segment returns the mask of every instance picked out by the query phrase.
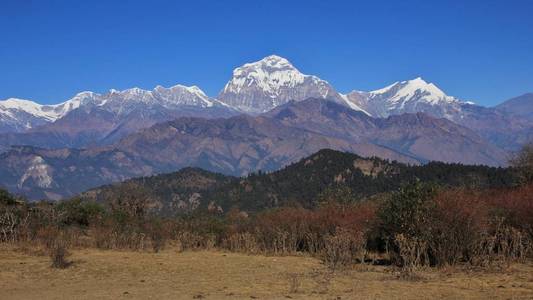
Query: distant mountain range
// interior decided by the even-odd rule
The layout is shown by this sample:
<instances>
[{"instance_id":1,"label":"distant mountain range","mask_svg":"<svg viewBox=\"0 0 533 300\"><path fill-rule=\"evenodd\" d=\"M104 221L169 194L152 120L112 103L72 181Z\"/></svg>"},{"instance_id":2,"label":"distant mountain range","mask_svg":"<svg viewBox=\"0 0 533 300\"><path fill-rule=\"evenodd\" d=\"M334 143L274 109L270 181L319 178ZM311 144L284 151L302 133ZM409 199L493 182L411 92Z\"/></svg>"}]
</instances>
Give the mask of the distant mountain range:
<instances>
[{"instance_id":1,"label":"distant mountain range","mask_svg":"<svg viewBox=\"0 0 533 300\"><path fill-rule=\"evenodd\" d=\"M122 91L112 90L104 94L83 91L71 99L56 105L41 105L27 100L11 99L0 102L0 185L34 199L41 198L57 199L70 196L89 188L134 177L174 171L183 167L194 166L237 176L258 170L273 171L324 148L353 152L363 156L375 156L415 164L425 163L432 160L498 166L505 165L512 152L533 139L533 99L530 94L512 99L492 108L479 106L447 95L435 85L420 78L396 83L372 92L353 91L347 94L340 93L326 81L312 75L304 75L286 59L273 55L256 62L246 64L234 70L232 77L216 98L209 97L197 87L175 86L168 88L159 86L150 91L135 88Z\"/></svg>"},{"instance_id":2,"label":"distant mountain range","mask_svg":"<svg viewBox=\"0 0 533 300\"><path fill-rule=\"evenodd\" d=\"M71 147L75 148L109 144L132 132L149 127L157 123L174 119L182 116L213 117L228 117L240 113L221 102L210 98L198 88L178 85L168 88L158 86L152 92L136 88L120 91L113 90L103 95L90 92L84 92L80 93L70 100L56 106L41 106L37 104L27 105L28 101L14 99L6 100L11 104L5 112L14 116L21 115L30 120L26 123L22 122L16 126L3 126L5 134L0 135L4 147L11 145L30 145L39 147L56 148ZM51 107L62 108L57 114L45 114ZM31 112L35 112L32 119L28 117ZM3 102L0 102L0 113L2 112ZM41 126L31 126L37 123Z\"/></svg>"},{"instance_id":3,"label":"distant mountain range","mask_svg":"<svg viewBox=\"0 0 533 300\"><path fill-rule=\"evenodd\" d=\"M33 199L44 198L57 199L70 196L92 187L129 178L173 171L190 166L236 176L244 175L251 171L273 171L324 148L333 149L356 153L362 156L375 156L415 164L436 160L474 164L499 165L506 159L506 153L488 142L472 131L445 119L432 118L422 113L393 116L385 119L375 118L332 101L320 99L309 99L304 101L291 101L264 115L254 116L241 115L229 118L206 119L185 117L157 124L149 128L128 135L112 145L79 150L71 149L43 149L31 147L14 148L0 155L0 179L9 190L27 195Z\"/></svg>"}]
</instances>

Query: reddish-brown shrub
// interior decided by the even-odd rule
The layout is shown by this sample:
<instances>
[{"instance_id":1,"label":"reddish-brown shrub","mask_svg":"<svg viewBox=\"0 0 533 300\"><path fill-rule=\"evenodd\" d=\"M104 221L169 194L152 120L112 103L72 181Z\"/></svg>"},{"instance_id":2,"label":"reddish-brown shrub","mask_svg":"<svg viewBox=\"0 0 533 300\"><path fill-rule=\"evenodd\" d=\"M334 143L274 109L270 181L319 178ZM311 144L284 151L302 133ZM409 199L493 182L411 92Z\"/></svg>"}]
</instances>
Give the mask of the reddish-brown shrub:
<instances>
[{"instance_id":1,"label":"reddish-brown shrub","mask_svg":"<svg viewBox=\"0 0 533 300\"><path fill-rule=\"evenodd\" d=\"M477 246L489 232L489 209L487 204L479 192L461 189L450 190L442 191L435 196L433 201L434 208L432 209L426 237L423 237L427 243L430 253L432 264L442 265L447 264L453 265L462 260L469 260L474 254L474 250Z\"/></svg>"},{"instance_id":2,"label":"reddish-brown shrub","mask_svg":"<svg viewBox=\"0 0 533 300\"><path fill-rule=\"evenodd\" d=\"M491 207L494 214L505 219L505 223L513 227L521 229L525 231L533 238L533 184L527 185L512 189L498 190L493 190L485 193L486 195L487 201Z\"/></svg>"},{"instance_id":3,"label":"reddish-brown shrub","mask_svg":"<svg viewBox=\"0 0 533 300\"><path fill-rule=\"evenodd\" d=\"M316 255L332 257L342 252L347 252L340 248L347 248L350 253L350 262L355 255L359 255L360 260L364 261L364 251L359 251L366 249L366 235L375 220L377 205L371 202L365 202L353 205L344 205L329 203L315 210L310 210L302 208L282 208L259 214L243 227L239 228L241 232L245 231L252 234L254 238L254 246L260 251L281 254L293 253L299 251L305 251ZM232 241L234 245L237 237L232 232ZM348 243L339 243L346 240ZM337 257L331 260L338 261Z\"/></svg>"}]
</instances>

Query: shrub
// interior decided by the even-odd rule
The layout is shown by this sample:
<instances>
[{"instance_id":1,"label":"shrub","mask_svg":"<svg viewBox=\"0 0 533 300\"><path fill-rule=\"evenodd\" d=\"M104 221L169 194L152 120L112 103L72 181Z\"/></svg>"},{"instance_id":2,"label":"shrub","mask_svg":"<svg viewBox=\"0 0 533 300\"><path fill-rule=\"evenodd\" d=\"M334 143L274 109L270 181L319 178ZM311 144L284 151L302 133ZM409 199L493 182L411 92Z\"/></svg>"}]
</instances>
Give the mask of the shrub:
<instances>
[{"instance_id":1,"label":"shrub","mask_svg":"<svg viewBox=\"0 0 533 300\"><path fill-rule=\"evenodd\" d=\"M408 265L414 262L419 263L422 255L420 247L413 247L427 240L430 221L430 212L433 206L432 198L436 195L437 191L434 186L415 182L402 188L383 203L378 213L380 224L380 235L387 245L392 246L386 250L390 251L392 261L399 265ZM406 258L405 255L413 252L410 250L406 252L402 247L412 249L417 249L414 253L415 257ZM427 258L427 252L423 256ZM396 240L401 237L400 241Z\"/></svg>"},{"instance_id":2,"label":"shrub","mask_svg":"<svg viewBox=\"0 0 533 300\"><path fill-rule=\"evenodd\" d=\"M39 230L38 236L41 241L51 260L51 267L56 268L67 268L71 263L67 259L70 254L67 249L70 243L69 238L67 233L61 230L57 227L52 226L48 226Z\"/></svg>"},{"instance_id":3,"label":"shrub","mask_svg":"<svg viewBox=\"0 0 533 300\"><path fill-rule=\"evenodd\" d=\"M429 253L429 257L431 265L453 265L461 261L470 261L476 254L476 250L478 246L485 238L489 234L490 228L489 210L486 201L479 192L462 189L440 191L432 200L433 204L429 213L427 233L423 238L427 245Z\"/></svg>"},{"instance_id":4,"label":"shrub","mask_svg":"<svg viewBox=\"0 0 533 300\"><path fill-rule=\"evenodd\" d=\"M102 218L104 214L104 207L96 203L92 202L83 201L77 198L72 200L61 202L56 206L57 213L61 216L60 221L62 225L69 226L69 225L88 226L93 221L99 218Z\"/></svg>"},{"instance_id":5,"label":"shrub","mask_svg":"<svg viewBox=\"0 0 533 300\"><path fill-rule=\"evenodd\" d=\"M533 142L528 144L524 145L522 149L516 154L514 158L510 160L511 165L515 167L519 175L520 183L524 184L533 182Z\"/></svg>"},{"instance_id":6,"label":"shrub","mask_svg":"<svg viewBox=\"0 0 533 300\"><path fill-rule=\"evenodd\" d=\"M321 257L324 263L331 271L346 268L352 264L357 255L365 250L365 241L364 234L361 232L356 233L341 229L340 229L333 235L326 235L324 238L324 248L321 254Z\"/></svg>"},{"instance_id":7,"label":"shrub","mask_svg":"<svg viewBox=\"0 0 533 300\"><path fill-rule=\"evenodd\" d=\"M155 253L159 252L165 246L168 235L163 225L161 220L153 218L146 222L145 226L145 230L151 241L152 248Z\"/></svg>"},{"instance_id":8,"label":"shrub","mask_svg":"<svg viewBox=\"0 0 533 300\"><path fill-rule=\"evenodd\" d=\"M254 235L248 232L243 233L234 233L225 238L223 242L222 247L231 251L239 252L252 253L259 253L259 248L257 244L256 239Z\"/></svg>"},{"instance_id":9,"label":"shrub","mask_svg":"<svg viewBox=\"0 0 533 300\"><path fill-rule=\"evenodd\" d=\"M382 234L387 238L392 239L395 235L400 234L410 237L424 235L427 227L429 214L432 204L430 200L436 195L436 189L434 186L415 182L415 183L405 186L395 193L388 199L384 202L378 213L381 224Z\"/></svg>"},{"instance_id":10,"label":"shrub","mask_svg":"<svg viewBox=\"0 0 533 300\"><path fill-rule=\"evenodd\" d=\"M0 189L0 205L12 205L16 204L16 201L14 197L7 191L3 189Z\"/></svg>"},{"instance_id":11,"label":"shrub","mask_svg":"<svg viewBox=\"0 0 533 300\"><path fill-rule=\"evenodd\" d=\"M487 202L490 206L491 212L495 217L502 218L505 224L512 227L517 228L529 234L529 237L533 239L533 184L529 184L514 189L492 190L485 193L485 195Z\"/></svg>"},{"instance_id":12,"label":"shrub","mask_svg":"<svg viewBox=\"0 0 533 300\"><path fill-rule=\"evenodd\" d=\"M67 250L65 245L61 243L57 242L50 250L50 257L52 262L51 266L54 268L58 268L62 269L66 268L71 265L71 262L67 261L67 257L71 255L70 254Z\"/></svg>"},{"instance_id":13,"label":"shrub","mask_svg":"<svg viewBox=\"0 0 533 300\"><path fill-rule=\"evenodd\" d=\"M94 234L96 247L106 249L120 249L143 250L147 247L147 242L146 233L143 226L144 225L143 221L134 216L130 216L120 211L114 211L113 213L105 217L90 227L90 231Z\"/></svg>"},{"instance_id":14,"label":"shrub","mask_svg":"<svg viewBox=\"0 0 533 300\"><path fill-rule=\"evenodd\" d=\"M0 242L14 242L18 240L21 236L25 228L28 224L29 218L29 214L27 211L25 206L9 205L0 205Z\"/></svg>"},{"instance_id":15,"label":"shrub","mask_svg":"<svg viewBox=\"0 0 533 300\"><path fill-rule=\"evenodd\" d=\"M262 251L278 254L289 254L298 251L303 251L307 247L305 240L309 222L313 217L309 210L301 208L282 208L258 214L251 225L251 231L255 235L257 244Z\"/></svg>"},{"instance_id":16,"label":"shrub","mask_svg":"<svg viewBox=\"0 0 533 300\"><path fill-rule=\"evenodd\" d=\"M182 231L177 234L176 239L178 243L178 247L182 250L209 250L213 249L216 245L217 236L213 234L200 235L196 233L187 231Z\"/></svg>"},{"instance_id":17,"label":"shrub","mask_svg":"<svg viewBox=\"0 0 533 300\"><path fill-rule=\"evenodd\" d=\"M508 201L507 197L526 187L515 190L511 193L506 193L505 200L497 193L492 193L461 189L442 190L437 193L428 193L419 187L413 186L401 191L384 204L380 212L383 237L392 241L391 256L393 261L407 269L411 270L423 265L439 266L453 265L463 261L475 265L487 265L497 261L514 261L522 259L530 252L531 247L530 238L512 216L523 213L524 203L529 203L526 196L515 197L515 201Z\"/></svg>"}]
</instances>

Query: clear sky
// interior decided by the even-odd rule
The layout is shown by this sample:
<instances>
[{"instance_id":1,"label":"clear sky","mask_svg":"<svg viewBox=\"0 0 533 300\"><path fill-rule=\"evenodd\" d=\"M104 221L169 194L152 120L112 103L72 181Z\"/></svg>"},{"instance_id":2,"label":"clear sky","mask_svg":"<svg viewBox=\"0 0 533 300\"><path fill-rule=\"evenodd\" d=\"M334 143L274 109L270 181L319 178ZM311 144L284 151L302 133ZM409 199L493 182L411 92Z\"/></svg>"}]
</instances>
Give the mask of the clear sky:
<instances>
[{"instance_id":1,"label":"clear sky","mask_svg":"<svg viewBox=\"0 0 533 300\"><path fill-rule=\"evenodd\" d=\"M29 99L42 103L57 103L72 97L75 93L86 90L105 92L111 88L124 89L136 86L150 90L157 85L170 86L176 84L197 85L211 96L215 96L231 76L232 70L239 65L273 54L285 57L304 73L316 75L328 81L340 92L377 89L396 81L420 76L442 88L447 94L486 105L494 105L508 98L533 91L533 1L529 0L397 1L274 1L220 1L216 0L164 1L66 1L0 0L0 99L15 97Z\"/></svg>"}]
</instances>

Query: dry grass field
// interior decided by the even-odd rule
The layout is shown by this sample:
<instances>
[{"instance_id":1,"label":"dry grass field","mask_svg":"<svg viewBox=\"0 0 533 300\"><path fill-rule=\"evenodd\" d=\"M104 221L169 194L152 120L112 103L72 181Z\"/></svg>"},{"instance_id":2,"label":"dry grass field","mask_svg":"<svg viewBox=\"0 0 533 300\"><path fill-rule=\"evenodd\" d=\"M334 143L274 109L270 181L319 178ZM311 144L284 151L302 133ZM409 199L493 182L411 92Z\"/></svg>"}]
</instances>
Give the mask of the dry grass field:
<instances>
[{"instance_id":1,"label":"dry grass field","mask_svg":"<svg viewBox=\"0 0 533 300\"><path fill-rule=\"evenodd\" d=\"M418 272L414 278L403 279L390 267L371 266L367 267L357 266L350 270L330 274L320 261L313 258L292 256L280 257L250 255L212 251L194 251L179 252L168 249L157 254L144 252L108 251L90 249L73 251L71 258L73 264L66 269L50 269L50 258L3 247L0 252L0 299L436 299L533 299L533 264L512 265L504 270L494 271L437 270Z\"/></svg>"}]
</instances>

